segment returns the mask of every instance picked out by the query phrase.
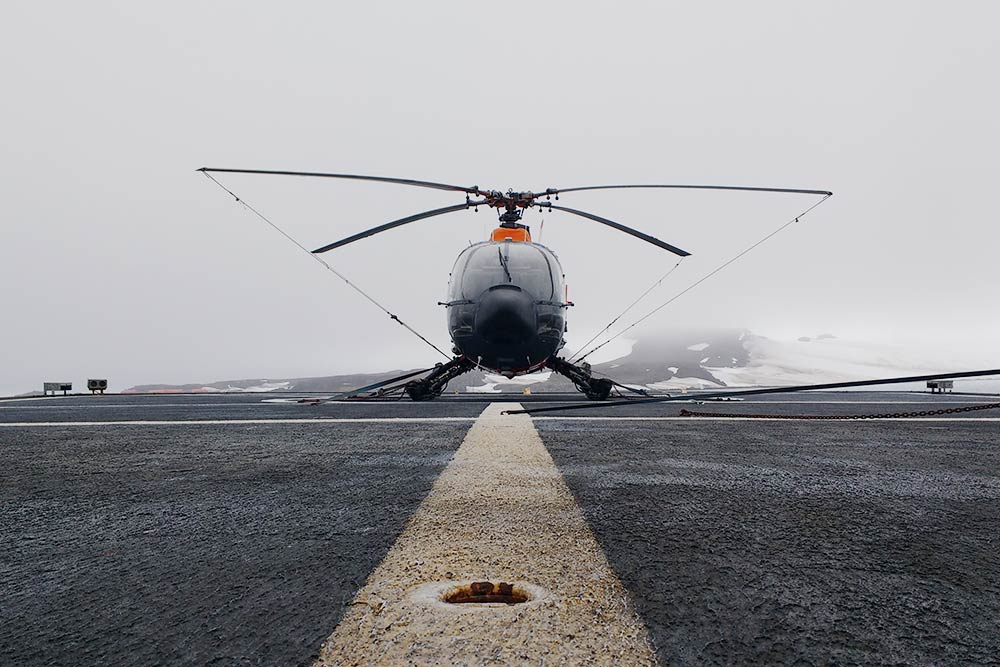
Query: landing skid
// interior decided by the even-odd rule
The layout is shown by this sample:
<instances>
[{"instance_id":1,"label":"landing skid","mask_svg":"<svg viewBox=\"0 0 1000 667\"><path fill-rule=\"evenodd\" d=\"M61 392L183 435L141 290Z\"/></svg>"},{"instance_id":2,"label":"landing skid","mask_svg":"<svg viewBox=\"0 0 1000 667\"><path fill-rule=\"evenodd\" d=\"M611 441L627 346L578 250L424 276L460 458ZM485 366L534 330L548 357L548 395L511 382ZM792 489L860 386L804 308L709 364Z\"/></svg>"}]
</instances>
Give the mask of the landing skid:
<instances>
[{"instance_id":1,"label":"landing skid","mask_svg":"<svg viewBox=\"0 0 1000 667\"><path fill-rule=\"evenodd\" d=\"M546 366L555 372L566 377L571 380L579 391L583 393L591 400L604 400L608 399L612 390L618 383L606 378L593 378L590 365L586 363L578 366L564 359L553 357L546 362Z\"/></svg>"},{"instance_id":2,"label":"landing skid","mask_svg":"<svg viewBox=\"0 0 1000 667\"><path fill-rule=\"evenodd\" d=\"M404 385L404 391L413 401L424 401L433 399L441 395L450 380L473 369L475 365L464 357L457 357L445 363L436 365L426 377L416 380L411 380Z\"/></svg>"},{"instance_id":3,"label":"landing skid","mask_svg":"<svg viewBox=\"0 0 1000 667\"><path fill-rule=\"evenodd\" d=\"M607 400L616 386L647 396L646 392L622 385L610 379L593 377L589 364L576 365L564 359L553 357L546 362L546 367L570 379L579 391L583 393L591 400ZM426 401L440 396L450 380L475 368L474 364L464 357L457 357L446 363L437 365L427 377L407 382L403 389L413 401Z\"/></svg>"},{"instance_id":4,"label":"landing skid","mask_svg":"<svg viewBox=\"0 0 1000 667\"><path fill-rule=\"evenodd\" d=\"M432 368L426 377L405 382L405 384L388 387L383 386L403 378L397 378L364 388L373 389L380 385L378 396L402 389L412 401L426 401L439 397L451 380L474 369L476 365L463 356L459 356ZM593 377L590 365L586 363L577 365L559 357L553 357L545 362L545 366L553 371L570 379L578 390L592 400L607 400L616 386L647 397L647 392L624 385L607 378L597 378ZM349 394L356 395L357 391Z\"/></svg>"}]
</instances>

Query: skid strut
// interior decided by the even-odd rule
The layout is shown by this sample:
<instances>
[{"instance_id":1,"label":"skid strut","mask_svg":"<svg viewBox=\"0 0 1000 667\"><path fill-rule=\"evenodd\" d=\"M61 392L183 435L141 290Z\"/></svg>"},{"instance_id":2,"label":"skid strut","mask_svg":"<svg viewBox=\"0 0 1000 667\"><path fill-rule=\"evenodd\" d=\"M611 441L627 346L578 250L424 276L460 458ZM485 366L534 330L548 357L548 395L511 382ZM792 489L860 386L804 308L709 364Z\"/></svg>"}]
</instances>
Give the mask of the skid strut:
<instances>
[{"instance_id":1,"label":"skid strut","mask_svg":"<svg viewBox=\"0 0 1000 667\"><path fill-rule=\"evenodd\" d=\"M547 367L571 380L579 391L585 394L591 400L604 400L608 398L614 385L613 381L609 379L592 377L590 364L585 362L578 366L564 359L553 357L546 362Z\"/></svg>"},{"instance_id":2,"label":"skid strut","mask_svg":"<svg viewBox=\"0 0 1000 667\"><path fill-rule=\"evenodd\" d=\"M409 397L415 401L423 401L432 399L440 396L450 380L473 369L475 365L463 356L456 357L445 363L436 365L426 377L407 382L404 389Z\"/></svg>"}]
</instances>

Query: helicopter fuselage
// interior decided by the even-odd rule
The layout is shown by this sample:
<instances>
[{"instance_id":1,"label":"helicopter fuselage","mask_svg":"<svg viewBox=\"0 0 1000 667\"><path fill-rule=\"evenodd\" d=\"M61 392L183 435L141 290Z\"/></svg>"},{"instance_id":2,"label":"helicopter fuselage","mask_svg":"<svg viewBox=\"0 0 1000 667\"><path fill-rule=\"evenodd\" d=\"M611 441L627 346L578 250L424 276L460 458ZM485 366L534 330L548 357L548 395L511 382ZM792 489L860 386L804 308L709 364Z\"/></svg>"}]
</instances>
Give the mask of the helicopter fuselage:
<instances>
[{"instance_id":1,"label":"helicopter fuselage","mask_svg":"<svg viewBox=\"0 0 1000 667\"><path fill-rule=\"evenodd\" d=\"M508 377L528 373L540 368L564 346L567 302L562 268L555 254L547 247L530 241L526 234L519 241L514 236L503 240L493 240L471 245L460 253L449 278L448 328L456 353L482 368Z\"/></svg>"}]
</instances>

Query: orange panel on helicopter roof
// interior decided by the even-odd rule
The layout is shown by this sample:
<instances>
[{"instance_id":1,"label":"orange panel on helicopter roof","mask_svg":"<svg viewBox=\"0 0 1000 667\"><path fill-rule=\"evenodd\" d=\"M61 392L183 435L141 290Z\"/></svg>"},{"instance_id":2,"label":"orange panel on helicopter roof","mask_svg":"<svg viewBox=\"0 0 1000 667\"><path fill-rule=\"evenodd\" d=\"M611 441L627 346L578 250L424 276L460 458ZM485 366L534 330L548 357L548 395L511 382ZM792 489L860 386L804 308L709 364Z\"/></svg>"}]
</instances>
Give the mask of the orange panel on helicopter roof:
<instances>
[{"instance_id":1,"label":"orange panel on helicopter roof","mask_svg":"<svg viewBox=\"0 0 1000 667\"><path fill-rule=\"evenodd\" d=\"M500 241L509 240L517 242L531 242L530 231L526 228L514 228L498 227L493 230L491 238L492 241Z\"/></svg>"}]
</instances>

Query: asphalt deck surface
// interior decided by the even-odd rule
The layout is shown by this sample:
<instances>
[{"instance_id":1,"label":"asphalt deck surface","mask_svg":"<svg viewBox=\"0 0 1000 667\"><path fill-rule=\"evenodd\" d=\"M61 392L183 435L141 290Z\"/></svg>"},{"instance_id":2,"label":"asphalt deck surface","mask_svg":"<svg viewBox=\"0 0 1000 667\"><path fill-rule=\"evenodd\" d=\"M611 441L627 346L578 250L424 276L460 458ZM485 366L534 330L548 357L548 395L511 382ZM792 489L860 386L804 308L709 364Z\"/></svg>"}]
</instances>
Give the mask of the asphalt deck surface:
<instances>
[{"instance_id":1,"label":"asphalt deck surface","mask_svg":"<svg viewBox=\"0 0 1000 667\"><path fill-rule=\"evenodd\" d=\"M105 396L0 402L0 663L14 665L309 664L461 443L474 420L494 397L450 397L431 403L360 403L307 406L259 395L167 396ZM888 414L998 401L997 397L851 392L756 398L752 401L634 406L546 414L533 422L651 635L661 661L672 664L820 663L997 664L1000 648L1000 409L963 413L926 421L636 420L619 417L673 417L681 411L769 414Z\"/></svg>"}]
</instances>

